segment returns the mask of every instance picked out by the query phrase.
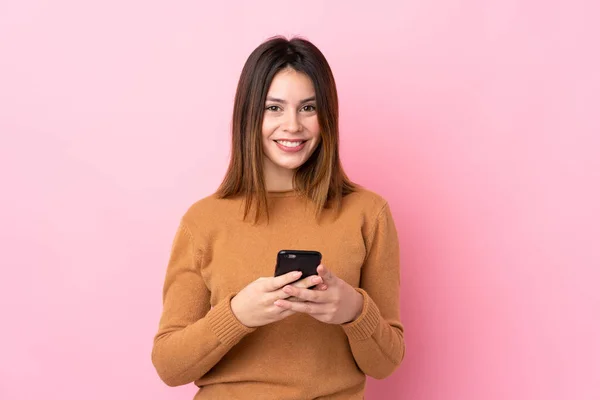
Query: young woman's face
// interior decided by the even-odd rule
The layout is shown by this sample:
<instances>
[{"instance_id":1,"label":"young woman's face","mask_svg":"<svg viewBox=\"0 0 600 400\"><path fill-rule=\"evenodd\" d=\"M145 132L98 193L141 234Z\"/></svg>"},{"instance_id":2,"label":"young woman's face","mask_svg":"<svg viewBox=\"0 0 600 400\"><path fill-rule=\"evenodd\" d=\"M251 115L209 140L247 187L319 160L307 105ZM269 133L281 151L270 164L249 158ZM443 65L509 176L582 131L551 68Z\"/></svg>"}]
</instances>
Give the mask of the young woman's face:
<instances>
[{"instance_id":1,"label":"young woman's face","mask_svg":"<svg viewBox=\"0 0 600 400\"><path fill-rule=\"evenodd\" d=\"M274 172L285 172L296 169L306 162L318 145L320 138L318 118L316 108L315 91L311 79L303 73L287 68L276 74L268 91L262 127L262 138L265 157L265 168L269 168Z\"/></svg>"}]
</instances>

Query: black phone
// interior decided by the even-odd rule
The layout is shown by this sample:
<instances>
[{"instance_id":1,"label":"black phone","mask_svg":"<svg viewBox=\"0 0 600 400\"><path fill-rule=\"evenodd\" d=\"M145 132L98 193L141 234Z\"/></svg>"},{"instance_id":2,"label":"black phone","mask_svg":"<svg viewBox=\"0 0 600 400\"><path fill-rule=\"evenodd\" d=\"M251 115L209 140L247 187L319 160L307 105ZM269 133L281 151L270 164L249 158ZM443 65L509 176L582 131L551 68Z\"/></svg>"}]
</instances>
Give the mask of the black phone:
<instances>
[{"instance_id":1,"label":"black phone","mask_svg":"<svg viewBox=\"0 0 600 400\"><path fill-rule=\"evenodd\" d=\"M300 280L312 275L317 275L317 267L320 265L322 257L321 253L317 251L297 250L280 250L277 255L277 260L274 277L294 271L302 271L302 276L298 279Z\"/></svg>"}]
</instances>

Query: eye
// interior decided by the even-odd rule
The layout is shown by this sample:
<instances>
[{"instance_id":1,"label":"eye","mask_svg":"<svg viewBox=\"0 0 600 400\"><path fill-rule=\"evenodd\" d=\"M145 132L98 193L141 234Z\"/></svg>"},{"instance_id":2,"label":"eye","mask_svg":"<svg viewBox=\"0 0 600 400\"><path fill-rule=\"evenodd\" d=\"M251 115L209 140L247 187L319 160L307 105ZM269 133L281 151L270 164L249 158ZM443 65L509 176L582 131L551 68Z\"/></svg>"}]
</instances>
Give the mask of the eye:
<instances>
[{"instance_id":1,"label":"eye","mask_svg":"<svg viewBox=\"0 0 600 400\"><path fill-rule=\"evenodd\" d=\"M267 106L266 109L268 111L276 112L281 111L281 108L279 106L275 105L270 105L272 106Z\"/></svg>"},{"instance_id":2,"label":"eye","mask_svg":"<svg viewBox=\"0 0 600 400\"><path fill-rule=\"evenodd\" d=\"M316 107L313 105L307 105L302 108L302 111L308 112L312 112L316 110Z\"/></svg>"}]
</instances>

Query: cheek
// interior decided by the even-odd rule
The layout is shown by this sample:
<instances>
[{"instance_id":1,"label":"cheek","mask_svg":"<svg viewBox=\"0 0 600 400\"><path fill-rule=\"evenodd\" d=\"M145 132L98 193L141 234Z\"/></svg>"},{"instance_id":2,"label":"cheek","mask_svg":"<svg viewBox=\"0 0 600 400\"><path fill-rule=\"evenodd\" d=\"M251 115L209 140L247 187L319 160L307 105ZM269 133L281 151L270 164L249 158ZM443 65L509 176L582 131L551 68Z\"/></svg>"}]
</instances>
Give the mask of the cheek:
<instances>
[{"instance_id":1,"label":"cheek","mask_svg":"<svg viewBox=\"0 0 600 400\"><path fill-rule=\"evenodd\" d=\"M276 129L276 124L272 121L269 120L265 118L263 121L262 126L262 136L263 140L268 140L269 138Z\"/></svg>"},{"instance_id":2,"label":"cheek","mask_svg":"<svg viewBox=\"0 0 600 400\"><path fill-rule=\"evenodd\" d=\"M309 131L317 136L320 130L318 119L316 116L307 120L305 126Z\"/></svg>"}]
</instances>

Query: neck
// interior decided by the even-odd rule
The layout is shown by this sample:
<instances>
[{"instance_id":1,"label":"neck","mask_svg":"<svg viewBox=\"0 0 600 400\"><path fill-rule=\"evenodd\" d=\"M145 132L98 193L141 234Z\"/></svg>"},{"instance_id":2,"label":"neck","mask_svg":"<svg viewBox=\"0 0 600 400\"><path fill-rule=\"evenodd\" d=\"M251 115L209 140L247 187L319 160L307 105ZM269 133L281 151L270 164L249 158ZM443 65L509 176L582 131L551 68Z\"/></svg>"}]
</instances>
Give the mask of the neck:
<instances>
[{"instance_id":1,"label":"neck","mask_svg":"<svg viewBox=\"0 0 600 400\"><path fill-rule=\"evenodd\" d=\"M263 170L264 174L266 189L268 191L288 191L294 189L293 182L295 170L287 169L276 166L269 162L265 162Z\"/></svg>"}]
</instances>

